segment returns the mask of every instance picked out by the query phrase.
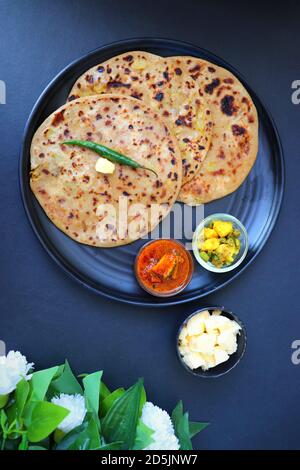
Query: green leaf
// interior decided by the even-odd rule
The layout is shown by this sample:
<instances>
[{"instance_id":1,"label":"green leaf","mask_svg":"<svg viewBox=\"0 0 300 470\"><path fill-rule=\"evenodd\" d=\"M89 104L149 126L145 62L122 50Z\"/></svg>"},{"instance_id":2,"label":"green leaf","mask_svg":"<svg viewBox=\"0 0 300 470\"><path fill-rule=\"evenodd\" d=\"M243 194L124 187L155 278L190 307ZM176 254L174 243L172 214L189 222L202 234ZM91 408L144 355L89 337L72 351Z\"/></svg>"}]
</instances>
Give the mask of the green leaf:
<instances>
[{"instance_id":1,"label":"green leaf","mask_svg":"<svg viewBox=\"0 0 300 470\"><path fill-rule=\"evenodd\" d=\"M47 396L51 399L55 395L62 393L69 394L84 394L81 386L73 373L67 360L66 360L64 365L59 367L61 367L61 371L60 375L51 382Z\"/></svg>"},{"instance_id":2,"label":"green leaf","mask_svg":"<svg viewBox=\"0 0 300 470\"><path fill-rule=\"evenodd\" d=\"M43 400L46 394L50 384L54 376L58 370L58 366L39 371L33 373L30 383L32 390L31 400L39 401Z\"/></svg>"},{"instance_id":3,"label":"green leaf","mask_svg":"<svg viewBox=\"0 0 300 470\"><path fill-rule=\"evenodd\" d=\"M108 395L106 397L102 402L100 408L100 416L103 417L105 416L113 404L116 400L118 398L124 394L125 393L125 389L123 388L118 388Z\"/></svg>"},{"instance_id":4,"label":"green leaf","mask_svg":"<svg viewBox=\"0 0 300 470\"><path fill-rule=\"evenodd\" d=\"M56 366L58 367L56 373L54 375L52 380L55 380L61 376L64 370L65 364L60 364L62 365Z\"/></svg>"},{"instance_id":5,"label":"green leaf","mask_svg":"<svg viewBox=\"0 0 300 470\"><path fill-rule=\"evenodd\" d=\"M175 429L176 427L178 422L179 422L183 415L183 402L181 401L179 401L173 411L171 416L174 427Z\"/></svg>"},{"instance_id":6,"label":"green leaf","mask_svg":"<svg viewBox=\"0 0 300 470\"><path fill-rule=\"evenodd\" d=\"M4 408L6 406L9 399L9 394L4 394L6 395L0 395L0 409Z\"/></svg>"},{"instance_id":7,"label":"green leaf","mask_svg":"<svg viewBox=\"0 0 300 470\"><path fill-rule=\"evenodd\" d=\"M0 451L3 450L18 450L18 441L16 440L12 440L2 437L0 437Z\"/></svg>"},{"instance_id":8,"label":"green leaf","mask_svg":"<svg viewBox=\"0 0 300 470\"><path fill-rule=\"evenodd\" d=\"M28 428L31 422L32 416L33 411L36 406L39 402L37 401L31 400L33 401L28 401L25 406L23 416L26 427Z\"/></svg>"},{"instance_id":9,"label":"green leaf","mask_svg":"<svg viewBox=\"0 0 300 470\"><path fill-rule=\"evenodd\" d=\"M64 436L56 446L55 450L69 450L72 446L76 446L76 442L83 434L86 430L88 426L88 422L84 421L83 423L72 430Z\"/></svg>"},{"instance_id":10,"label":"green leaf","mask_svg":"<svg viewBox=\"0 0 300 470\"><path fill-rule=\"evenodd\" d=\"M183 404L181 400L176 406L172 413L172 420L175 432L180 444L180 450L192 450L193 448L191 438L201 431L207 427L208 423L189 422L189 416L187 412L185 414L183 411Z\"/></svg>"},{"instance_id":11,"label":"green leaf","mask_svg":"<svg viewBox=\"0 0 300 470\"><path fill-rule=\"evenodd\" d=\"M132 450L142 450L149 446L153 441L152 437L154 433L154 431L144 424L140 419L138 423L137 428L136 436L133 448Z\"/></svg>"},{"instance_id":12,"label":"green leaf","mask_svg":"<svg viewBox=\"0 0 300 470\"><path fill-rule=\"evenodd\" d=\"M31 393L30 398L26 405L24 409L24 420L27 428L31 425L32 415L38 402L43 401L47 392L53 377L57 376L60 366L56 366L51 368L39 371L33 373L31 378L30 385Z\"/></svg>"},{"instance_id":13,"label":"green leaf","mask_svg":"<svg viewBox=\"0 0 300 470\"><path fill-rule=\"evenodd\" d=\"M25 432L22 436L21 441L18 447L18 450L27 450L28 446L28 442L26 433Z\"/></svg>"},{"instance_id":14,"label":"green leaf","mask_svg":"<svg viewBox=\"0 0 300 470\"><path fill-rule=\"evenodd\" d=\"M146 392L144 386L142 386L141 396L140 400L139 415L143 414L142 413L142 410L147 400Z\"/></svg>"},{"instance_id":15,"label":"green leaf","mask_svg":"<svg viewBox=\"0 0 300 470\"><path fill-rule=\"evenodd\" d=\"M101 379L103 372L99 371L92 374L90 374L83 379L84 389L84 393L86 404L87 410L93 413L96 422L100 427L100 423L98 415L99 410L100 390Z\"/></svg>"},{"instance_id":16,"label":"green leaf","mask_svg":"<svg viewBox=\"0 0 300 470\"><path fill-rule=\"evenodd\" d=\"M10 423L11 422L17 418L18 422L21 419L24 409L29 393L30 387L28 383L25 379L23 379L18 382L15 393L15 400L13 404L9 407L7 411Z\"/></svg>"},{"instance_id":17,"label":"green leaf","mask_svg":"<svg viewBox=\"0 0 300 470\"><path fill-rule=\"evenodd\" d=\"M19 419L21 417L29 394L30 387L28 383L25 379L23 379L17 384L15 396L16 402L16 415Z\"/></svg>"},{"instance_id":18,"label":"green leaf","mask_svg":"<svg viewBox=\"0 0 300 470\"><path fill-rule=\"evenodd\" d=\"M89 418L88 416L88 427L86 433L89 438L90 442L89 450L90 449L98 448L101 443L101 441L99 432L99 428L98 424L95 419L94 416L90 416Z\"/></svg>"},{"instance_id":19,"label":"green leaf","mask_svg":"<svg viewBox=\"0 0 300 470\"><path fill-rule=\"evenodd\" d=\"M123 442L121 441L117 442L116 442L108 444L103 445L100 447L93 449L94 450L121 450L122 448Z\"/></svg>"},{"instance_id":20,"label":"green leaf","mask_svg":"<svg viewBox=\"0 0 300 470\"><path fill-rule=\"evenodd\" d=\"M187 411L182 417L180 421L178 422L176 430L176 433L180 443L180 449L183 450L193 450L193 448L192 443L190 438L189 423L189 419Z\"/></svg>"},{"instance_id":21,"label":"green leaf","mask_svg":"<svg viewBox=\"0 0 300 470\"><path fill-rule=\"evenodd\" d=\"M172 413L172 416L171 416L174 427L175 433L179 441L181 450L192 450L192 444L190 436L190 431L189 427L188 414L183 412L183 404L181 400L176 406Z\"/></svg>"},{"instance_id":22,"label":"green leaf","mask_svg":"<svg viewBox=\"0 0 300 470\"><path fill-rule=\"evenodd\" d=\"M37 403L33 410L32 415L32 420L28 428L28 440L32 442L38 442L44 439L51 434L69 413L69 410L49 402L42 401Z\"/></svg>"},{"instance_id":23,"label":"green leaf","mask_svg":"<svg viewBox=\"0 0 300 470\"><path fill-rule=\"evenodd\" d=\"M41 446L35 445L37 446L30 446L29 445L28 450L32 451L30 450L35 451L42 451L47 450L47 449Z\"/></svg>"},{"instance_id":24,"label":"green leaf","mask_svg":"<svg viewBox=\"0 0 300 470\"><path fill-rule=\"evenodd\" d=\"M122 450L132 449L135 441L139 416L143 385L143 380L139 379L137 383L131 387L121 396L115 401L105 417L102 421L102 431L106 442L110 443L118 441L123 441Z\"/></svg>"},{"instance_id":25,"label":"green leaf","mask_svg":"<svg viewBox=\"0 0 300 470\"><path fill-rule=\"evenodd\" d=\"M100 392L100 402L101 402L109 395L110 395L111 392L110 391L103 381L101 381Z\"/></svg>"},{"instance_id":26,"label":"green leaf","mask_svg":"<svg viewBox=\"0 0 300 470\"><path fill-rule=\"evenodd\" d=\"M208 426L209 426L209 423L195 422L189 422L189 432L191 440L195 435L196 435L202 431Z\"/></svg>"},{"instance_id":27,"label":"green leaf","mask_svg":"<svg viewBox=\"0 0 300 470\"><path fill-rule=\"evenodd\" d=\"M95 420L93 415L89 413L86 419L82 424L71 431L60 441L56 447L56 450L90 450L98 448L101 446L101 443L98 426Z\"/></svg>"},{"instance_id":28,"label":"green leaf","mask_svg":"<svg viewBox=\"0 0 300 470\"><path fill-rule=\"evenodd\" d=\"M1 428L3 432L3 434L6 430L7 416L4 410L2 409L0 413L0 422Z\"/></svg>"}]
</instances>

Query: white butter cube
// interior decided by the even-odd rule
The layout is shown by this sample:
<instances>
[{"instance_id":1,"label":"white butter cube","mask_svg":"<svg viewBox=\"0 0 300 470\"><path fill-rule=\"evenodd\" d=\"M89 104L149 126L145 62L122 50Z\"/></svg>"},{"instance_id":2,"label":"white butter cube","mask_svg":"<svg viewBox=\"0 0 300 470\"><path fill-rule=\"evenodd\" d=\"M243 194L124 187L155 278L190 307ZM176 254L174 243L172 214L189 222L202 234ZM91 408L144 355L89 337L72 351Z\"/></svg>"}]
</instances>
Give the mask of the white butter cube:
<instances>
[{"instance_id":1,"label":"white butter cube","mask_svg":"<svg viewBox=\"0 0 300 470\"><path fill-rule=\"evenodd\" d=\"M202 367L203 370L207 370L211 368L215 367L216 363L214 354L202 354L203 359L205 362L203 366Z\"/></svg>"},{"instance_id":2,"label":"white butter cube","mask_svg":"<svg viewBox=\"0 0 300 470\"><path fill-rule=\"evenodd\" d=\"M218 329L215 329L211 330L209 334L213 334L217 336L221 333L220 332Z\"/></svg>"},{"instance_id":3,"label":"white butter cube","mask_svg":"<svg viewBox=\"0 0 300 470\"><path fill-rule=\"evenodd\" d=\"M216 346L214 352L215 361L215 365L217 365L227 361L229 357L229 356L226 351L219 346Z\"/></svg>"},{"instance_id":4,"label":"white butter cube","mask_svg":"<svg viewBox=\"0 0 300 470\"><path fill-rule=\"evenodd\" d=\"M240 325L235 321L231 321L231 324L229 330L233 333L238 333L241 329Z\"/></svg>"},{"instance_id":5,"label":"white butter cube","mask_svg":"<svg viewBox=\"0 0 300 470\"><path fill-rule=\"evenodd\" d=\"M182 356L191 352L190 346L181 344L178 347L179 351Z\"/></svg>"},{"instance_id":6,"label":"white butter cube","mask_svg":"<svg viewBox=\"0 0 300 470\"><path fill-rule=\"evenodd\" d=\"M105 158L101 157L99 157L96 162L95 167L96 171L100 173L106 174L110 174L114 173L115 169L115 164L109 160Z\"/></svg>"},{"instance_id":7,"label":"white butter cube","mask_svg":"<svg viewBox=\"0 0 300 470\"><path fill-rule=\"evenodd\" d=\"M183 358L184 361L188 367L192 369L196 369L204 366L205 362L201 354L199 353L194 352L190 352L186 354L185 354Z\"/></svg>"},{"instance_id":8,"label":"white butter cube","mask_svg":"<svg viewBox=\"0 0 300 470\"><path fill-rule=\"evenodd\" d=\"M188 337L187 327L185 326L184 325L180 332L179 336L179 340L181 345L186 345L188 344L188 340L187 335Z\"/></svg>"},{"instance_id":9,"label":"white butter cube","mask_svg":"<svg viewBox=\"0 0 300 470\"><path fill-rule=\"evenodd\" d=\"M202 334L197 336L193 336L190 341L190 346L191 350L197 352L207 354L211 354L213 353L216 342L216 335L213 334L203 333Z\"/></svg>"},{"instance_id":10,"label":"white butter cube","mask_svg":"<svg viewBox=\"0 0 300 470\"><path fill-rule=\"evenodd\" d=\"M205 327L207 332L210 333L214 330L217 329L221 332L227 329L230 329L233 322L226 317L221 315L211 315L209 318L205 319Z\"/></svg>"},{"instance_id":11,"label":"white butter cube","mask_svg":"<svg viewBox=\"0 0 300 470\"><path fill-rule=\"evenodd\" d=\"M225 330L217 337L217 341L219 346L223 349L229 354L233 354L237 349L237 343L236 334L234 333L230 330Z\"/></svg>"},{"instance_id":12,"label":"white butter cube","mask_svg":"<svg viewBox=\"0 0 300 470\"><path fill-rule=\"evenodd\" d=\"M205 320L210 317L210 315L208 311L203 311L205 312L200 312L194 315L187 323L187 331L189 336L198 335L204 332L205 330Z\"/></svg>"}]
</instances>

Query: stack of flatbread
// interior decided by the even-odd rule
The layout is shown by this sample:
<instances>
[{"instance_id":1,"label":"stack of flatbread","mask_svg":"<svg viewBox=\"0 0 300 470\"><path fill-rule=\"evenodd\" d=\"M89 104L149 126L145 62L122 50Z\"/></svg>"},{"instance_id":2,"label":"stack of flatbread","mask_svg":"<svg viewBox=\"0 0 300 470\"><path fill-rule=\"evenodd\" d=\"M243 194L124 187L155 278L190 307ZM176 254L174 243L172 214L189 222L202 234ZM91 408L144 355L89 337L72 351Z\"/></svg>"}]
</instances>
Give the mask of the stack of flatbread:
<instances>
[{"instance_id":1,"label":"stack of flatbread","mask_svg":"<svg viewBox=\"0 0 300 470\"><path fill-rule=\"evenodd\" d=\"M128 243L141 237L151 230L168 214L176 200L191 205L206 203L225 196L237 189L247 176L256 159L258 147L258 117L253 101L240 81L230 72L214 64L198 58L183 56L165 58L142 51L130 51L93 67L77 79L69 95L67 103L46 119L34 136L31 149L31 188L50 219L63 231L77 241L95 246L115 246ZM91 140L107 146L133 159L156 172L158 177L149 171L118 165L113 175L106 175L95 172L97 155L87 149L65 146L63 142L71 139ZM118 213L120 209L120 196L125 196L132 210L129 214L131 230L120 234L112 218L110 222L105 206L109 203ZM139 204L151 211L153 204L159 207L157 214L147 218L138 208ZM105 236L97 234L97 224L104 217L108 218Z\"/></svg>"}]
</instances>

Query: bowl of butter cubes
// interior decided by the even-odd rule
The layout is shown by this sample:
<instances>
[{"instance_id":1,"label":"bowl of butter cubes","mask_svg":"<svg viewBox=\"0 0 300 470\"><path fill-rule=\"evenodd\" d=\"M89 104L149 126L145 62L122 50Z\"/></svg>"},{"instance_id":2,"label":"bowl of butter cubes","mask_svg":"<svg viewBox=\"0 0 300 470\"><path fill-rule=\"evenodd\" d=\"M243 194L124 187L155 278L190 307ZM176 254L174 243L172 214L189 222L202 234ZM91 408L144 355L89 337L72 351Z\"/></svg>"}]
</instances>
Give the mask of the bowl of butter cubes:
<instances>
[{"instance_id":1,"label":"bowl of butter cubes","mask_svg":"<svg viewBox=\"0 0 300 470\"><path fill-rule=\"evenodd\" d=\"M179 359L181 363L187 371L196 376L206 378L218 377L227 373L235 367L241 360L245 351L247 340L246 331L244 326L237 316L223 307L204 307L191 314L181 325L178 331L177 338L177 351Z\"/></svg>"}]
</instances>

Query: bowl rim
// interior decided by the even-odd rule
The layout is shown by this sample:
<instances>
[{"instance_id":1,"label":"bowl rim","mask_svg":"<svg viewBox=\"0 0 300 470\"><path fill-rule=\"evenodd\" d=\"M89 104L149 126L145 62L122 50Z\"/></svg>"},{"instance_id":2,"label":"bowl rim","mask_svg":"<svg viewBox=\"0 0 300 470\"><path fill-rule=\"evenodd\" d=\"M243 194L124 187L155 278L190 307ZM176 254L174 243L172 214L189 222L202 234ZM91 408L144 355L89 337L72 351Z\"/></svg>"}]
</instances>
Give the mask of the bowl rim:
<instances>
[{"instance_id":1,"label":"bowl rim","mask_svg":"<svg viewBox=\"0 0 300 470\"><path fill-rule=\"evenodd\" d=\"M244 324L237 315L230 310L223 306L217 305L219 306L210 306L202 307L196 310L186 317L179 327L177 332L176 339L176 350L179 361L186 371L194 376L207 379L213 379L227 374L239 364L244 356L247 345L247 332ZM237 336L237 342L243 334L243 340L244 344L240 354L232 365L223 371L222 372L212 373L212 372L216 366L206 371L202 370L200 367L194 370L188 367L188 366L184 361L180 353L179 348L179 336L182 329L188 321L191 318L198 313L205 311L206 310L210 311L216 310L220 310L225 313L232 317L231 319L237 322L241 328L242 333ZM195 371L199 369L199 373ZM219 365L226 364L225 362Z\"/></svg>"},{"instance_id":2,"label":"bowl rim","mask_svg":"<svg viewBox=\"0 0 300 470\"><path fill-rule=\"evenodd\" d=\"M139 249L135 258L134 267L134 271L136 279L141 288L148 293L156 297L171 297L176 295L183 291L187 287L191 281L193 276L194 270L194 261L190 251L186 248L182 242L175 239L169 238L160 238L152 240L147 242ZM185 283L176 290L164 293L158 293L144 285L141 281L138 275L137 270L137 266L139 257L144 249L148 246L156 242L165 241L165 240L170 241L178 245L185 250L188 258L190 267L189 274L187 278Z\"/></svg>"},{"instance_id":3,"label":"bowl rim","mask_svg":"<svg viewBox=\"0 0 300 470\"><path fill-rule=\"evenodd\" d=\"M204 268L209 271L216 273L226 273L238 267L244 260L248 252L249 244L248 234L246 229L242 222L234 216L230 214L226 213L214 213L204 218L197 226L193 234L192 245L192 249L195 257L198 263ZM222 268L218 268L206 262L200 257L199 250L197 246L197 241L200 230L205 227L205 224L211 219L224 217L224 216L232 220L241 230L243 234L245 241L245 247L241 257L231 264Z\"/></svg>"}]
</instances>

